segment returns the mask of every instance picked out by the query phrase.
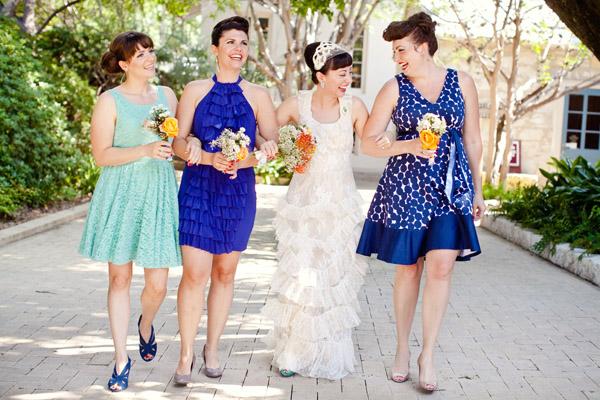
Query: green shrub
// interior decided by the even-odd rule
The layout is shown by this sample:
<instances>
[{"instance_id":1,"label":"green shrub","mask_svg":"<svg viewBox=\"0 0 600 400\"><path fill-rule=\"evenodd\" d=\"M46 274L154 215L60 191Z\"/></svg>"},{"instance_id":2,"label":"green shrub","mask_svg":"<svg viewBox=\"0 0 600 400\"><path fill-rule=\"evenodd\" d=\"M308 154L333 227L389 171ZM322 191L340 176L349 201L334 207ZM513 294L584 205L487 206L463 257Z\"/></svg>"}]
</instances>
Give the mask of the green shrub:
<instances>
[{"instance_id":1,"label":"green shrub","mask_svg":"<svg viewBox=\"0 0 600 400\"><path fill-rule=\"evenodd\" d=\"M593 166L584 159L579 157L572 161L552 158L551 164L556 168L557 172L540 171L547 181L543 189L533 186L524 187L508 193L501 205L500 212L510 219L518 222L527 227L537 230L542 236L542 240L535 245L535 251L541 251L550 245L553 251L555 244L566 242L575 247L581 247L589 253L600 253L600 162Z\"/></svg>"},{"instance_id":2,"label":"green shrub","mask_svg":"<svg viewBox=\"0 0 600 400\"><path fill-rule=\"evenodd\" d=\"M510 191L506 190L501 186L495 186L489 183L485 183L482 188L483 196L485 200L493 200L491 199L504 200L510 198Z\"/></svg>"},{"instance_id":3,"label":"green shrub","mask_svg":"<svg viewBox=\"0 0 600 400\"><path fill-rule=\"evenodd\" d=\"M110 39L107 34L91 27L83 25L76 30L58 26L48 30L35 37L34 48L39 55L53 61L53 63L69 69L82 79L93 87L98 87L112 78L103 72L99 64L102 55L108 47Z\"/></svg>"},{"instance_id":4,"label":"green shrub","mask_svg":"<svg viewBox=\"0 0 600 400\"><path fill-rule=\"evenodd\" d=\"M93 99L93 90L73 72L56 65L42 55L35 53L27 39L23 37L15 23L5 18L0 18L0 149L0 218L9 218L22 207L39 207L55 200L72 198L81 193L89 192L95 180L95 171L89 155L88 122Z\"/></svg>"},{"instance_id":5,"label":"green shrub","mask_svg":"<svg viewBox=\"0 0 600 400\"><path fill-rule=\"evenodd\" d=\"M197 79L205 79L211 76L212 70L209 60L207 51L205 49L187 45L185 43L177 42L173 37L162 48L158 49L157 54L159 62L159 66L157 74L161 84L171 88L180 96L186 84Z\"/></svg>"}]
</instances>

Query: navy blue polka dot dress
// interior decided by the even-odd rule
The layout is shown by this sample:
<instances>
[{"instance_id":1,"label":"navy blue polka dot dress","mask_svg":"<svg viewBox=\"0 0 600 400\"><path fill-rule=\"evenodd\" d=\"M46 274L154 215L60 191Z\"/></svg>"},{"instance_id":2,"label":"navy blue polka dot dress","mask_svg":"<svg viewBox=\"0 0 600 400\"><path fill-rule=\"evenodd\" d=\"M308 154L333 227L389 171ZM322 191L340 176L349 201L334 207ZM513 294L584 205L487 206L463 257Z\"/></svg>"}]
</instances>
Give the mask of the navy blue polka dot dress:
<instances>
[{"instance_id":1,"label":"navy blue polka dot dress","mask_svg":"<svg viewBox=\"0 0 600 400\"><path fill-rule=\"evenodd\" d=\"M464 103L456 69L448 69L441 94L435 103L431 103L422 96L403 73L396 76L400 94L391 119L397 127L397 140L410 140L418 137L417 124L424 114L433 113L445 119L448 128L441 138L433 166L429 164L427 159L417 157L411 154L401 154L390 158L382 176L371 204L358 246L357 253L369 256L376 253L378 259L394 264L413 265L429 251L436 249L452 249L461 250L456 260L465 261L481 252L472 215L473 196L474 192L472 178L462 141L462 133L465 114Z\"/></svg>"}]
</instances>

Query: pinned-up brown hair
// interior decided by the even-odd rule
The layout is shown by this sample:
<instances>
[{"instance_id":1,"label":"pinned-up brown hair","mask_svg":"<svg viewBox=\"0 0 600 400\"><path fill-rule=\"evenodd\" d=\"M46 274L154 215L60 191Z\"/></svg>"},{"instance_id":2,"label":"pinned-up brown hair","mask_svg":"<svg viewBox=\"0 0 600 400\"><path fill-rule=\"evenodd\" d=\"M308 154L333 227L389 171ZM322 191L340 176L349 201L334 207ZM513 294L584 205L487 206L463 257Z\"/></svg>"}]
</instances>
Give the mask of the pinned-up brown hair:
<instances>
[{"instance_id":1,"label":"pinned-up brown hair","mask_svg":"<svg viewBox=\"0 0 600 400\"><path fill-rule=\"evenodd\" d=\"M423 12L419 12L411 16L406 21L394 21L390 23L383 33L384 40L388 41L392 41L404 38L405 37L410 36L414 43L418 45L424 43L428 43L429 53L432 57L438 49L438 44L435 32L435 27L437 23L433 21L429 15Z\"/></svg>"},{"instance_id":2,"label":"pinned-up brown hair","mask_svg":"<svg viewBox=\"0 0 600 400\"><path fill-rule=\"evenodd\" d=\"M139 48L155 48L152 39L146 34L139 32L130 31L128 32L123 32L115 37L110 44L108 51L103 54L101 61L101 67L107 72L113 74L124 72L120 66L118 61L127 61L131 59Z\"/></svg>"},{"instance_id":3,"label":"pinned-up brown hair","mask_svg":"<svg viewBox=\"0 0 600 400\"><path fill-rule=\"evenodd\" d=\"M315 84L319 84L316 74L318 72L325 74L329 71L348 67L352 65L353 59L350 53L344 52L327 59L323 66L318 70L315 69L313 57L317 49L321 42L315 42L306 46L304 53L305 61L311 72L311 79Z\"/></svg>"}]
</instances>

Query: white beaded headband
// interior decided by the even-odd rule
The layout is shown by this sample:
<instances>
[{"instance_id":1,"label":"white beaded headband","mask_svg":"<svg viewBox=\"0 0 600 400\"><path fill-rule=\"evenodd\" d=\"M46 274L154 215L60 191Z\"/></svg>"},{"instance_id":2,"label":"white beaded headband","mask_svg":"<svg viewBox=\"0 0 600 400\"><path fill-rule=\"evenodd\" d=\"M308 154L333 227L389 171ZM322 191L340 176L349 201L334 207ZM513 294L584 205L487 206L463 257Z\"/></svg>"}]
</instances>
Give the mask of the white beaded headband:
<instances>
[{"instance_id":1,"label":"white beaded headband","mask_svg":"<svg viewBox=\"0 0 600 400\"><path fill-rule=\"evenodd\" d=\"M326 42L322 42L318 45L312 58L314 66L315 71L319 71L325 64L331 58L343 53L348 53L346 50L337 44L330 42L324 41Z\"/></svg>"}]
</instances>

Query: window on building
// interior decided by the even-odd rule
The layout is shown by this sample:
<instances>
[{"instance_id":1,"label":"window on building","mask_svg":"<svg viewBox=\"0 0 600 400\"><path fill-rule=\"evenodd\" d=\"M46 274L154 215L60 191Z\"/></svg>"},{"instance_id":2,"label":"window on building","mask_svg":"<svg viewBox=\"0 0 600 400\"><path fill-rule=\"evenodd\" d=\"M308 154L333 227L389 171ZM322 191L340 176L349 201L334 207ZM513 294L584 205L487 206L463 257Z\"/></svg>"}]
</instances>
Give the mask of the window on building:
<instances>
[{"instance_id":1,"label":"window on building","mask_svg":"<svg viewBox=\"0 0 600 400\"><path fill-rule=\"evenodd\" d=\"M363 31L356 41L353 51L353 63L352 72L353 74L351 87L356 88L362 88L363 80L363 64L364 42L364 29Z\"/></svg>"},{"instance_id":2,"label":"window on building","mask_svg":"<svg viewBox=\"0 0 600 400\"><path fill-rule=\"evenodd\" d=\"M263 17L259 17L261 18L258 18L260 26L263 31L263 35L266 43L267 42L268 43L269 22L269 18Z\"/></svg>"},{"instance_id":3,"label":"window on building","mask_svg":"<svg viewBox=\"0 0 600 400\"><path fill-rule=\"evenodd\" d=\"M580 94L573 94L569 95L567 100L566 119L565 123L566 127L565 144L568 149L578 150L600 150L600 90L594 90L590 91L586 91Z\"/></svg>"}]
</instances>

